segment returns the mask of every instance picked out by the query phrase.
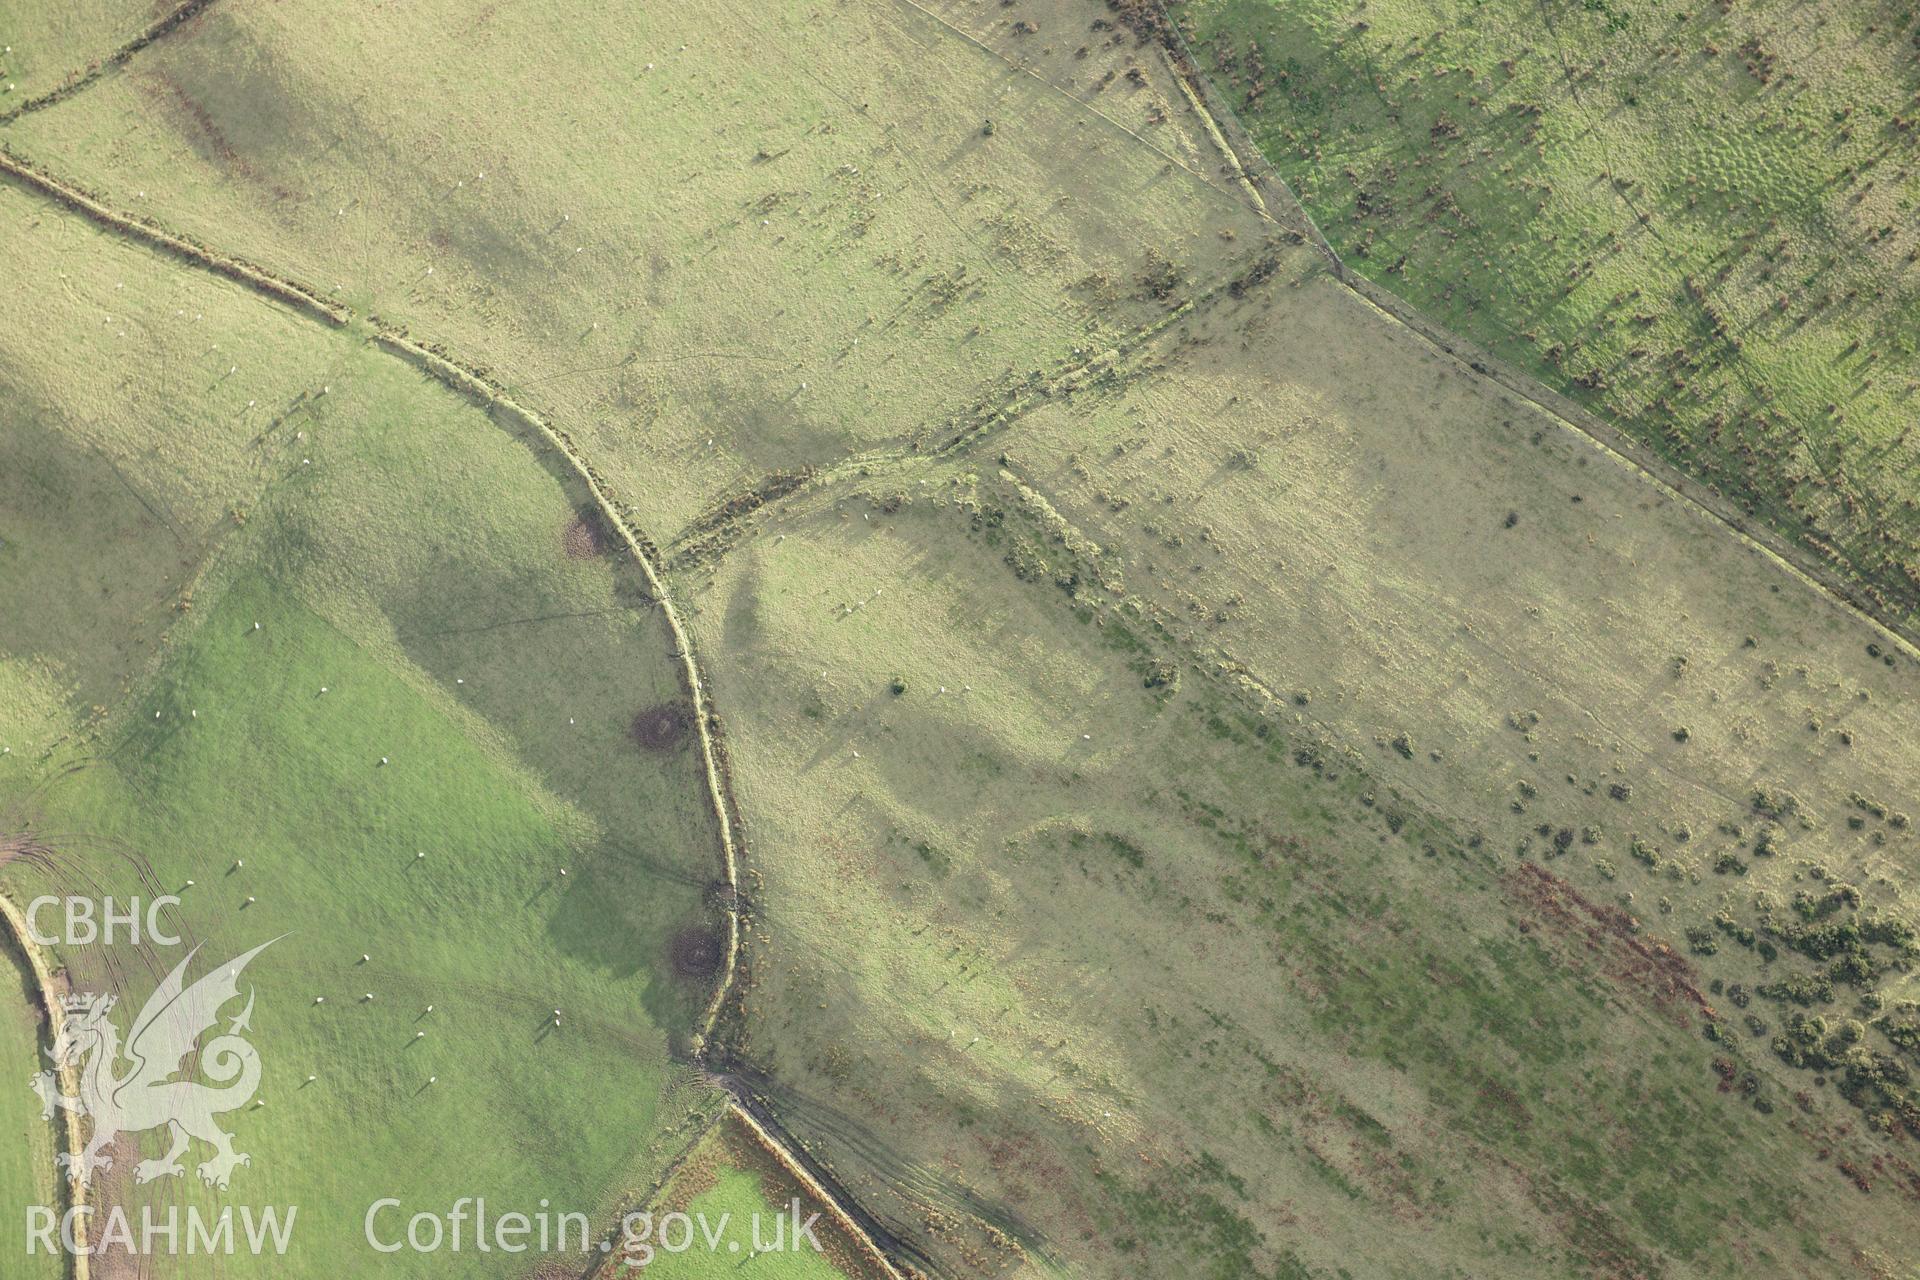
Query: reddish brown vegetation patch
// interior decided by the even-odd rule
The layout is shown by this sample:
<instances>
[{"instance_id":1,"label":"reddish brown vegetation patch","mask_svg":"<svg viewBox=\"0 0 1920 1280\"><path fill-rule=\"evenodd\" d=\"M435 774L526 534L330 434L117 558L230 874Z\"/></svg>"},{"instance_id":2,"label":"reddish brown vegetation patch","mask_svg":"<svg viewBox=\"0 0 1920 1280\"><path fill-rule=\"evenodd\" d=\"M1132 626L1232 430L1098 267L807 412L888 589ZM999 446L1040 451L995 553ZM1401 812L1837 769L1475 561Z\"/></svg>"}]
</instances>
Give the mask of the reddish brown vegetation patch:
<instances>
[{"instance_id":1,"label":"reddish brown vegetation patch","mask_svg":"<svg viewBox=\"0 0 1920 1280\"><path fill-rule=\"evenodd\" d=\"M588 559L600 556L606 548L607 540L603 525L595 512L583 510L575 515L565 528L563 535L563 544L566 555L574 559Z\"/></svg>"},{"instance_id":2,"label":"reddish brown vegetation patch","mask_svg":"<svg viewBox=\"0 0 1920 1280\"><path fill-rule=\"evenodd\" d=\"M635 742L643 748L652 751L667 751L678 747L693 729L691 709L684 702L674 701L659 704L641 711L635 716L630 732Z\"/></svg>"},{"instance_id":3,"label":"reddish brown vegetation patch","mask_svg":"<svg viewBox=\"0 0 1920 1280\"><path fill-rule=\"evenodd\" d=\"M1525 1129L1532 1124L1532 1116L1517 1092L1509 1086L1490 1076L1482 1075L1476 1095L1484 1107L1503 1116L1513 1127Z\"/></svg>"},{"instance_id":4,"label":"reddish brown vegetation patch","mask_svg":"<svg viewBox=\"0 0 1920 1280\"><path fill-rule=\"evenodd\" d=\"M1696 985L1696 974L1686 959L1662 941L1641 937L1637 920L1623 909L1589 900L1564 880L1530 862L1519 866L1506 877L1507 890L1564 938L1583 944L1609 978L1645 993L1681 1027L1692 1025L1688 1010L1695 1009L1710 1020L1716 1015Z\"/></svg>"},{"instance_id":5,"label":"reddish brown vegetation patch","mask_svg":"<svg viewBox=\"0 0 1920 1280\"><path fill-rule=\"evenodd\" d=\"M232 144L228 136L205 106L164 70L139 73L135 78L156 105L178 123L181 132L201 156L228 172L251 181L257 177L251 165Z\"/></svg>"}]
</instances>

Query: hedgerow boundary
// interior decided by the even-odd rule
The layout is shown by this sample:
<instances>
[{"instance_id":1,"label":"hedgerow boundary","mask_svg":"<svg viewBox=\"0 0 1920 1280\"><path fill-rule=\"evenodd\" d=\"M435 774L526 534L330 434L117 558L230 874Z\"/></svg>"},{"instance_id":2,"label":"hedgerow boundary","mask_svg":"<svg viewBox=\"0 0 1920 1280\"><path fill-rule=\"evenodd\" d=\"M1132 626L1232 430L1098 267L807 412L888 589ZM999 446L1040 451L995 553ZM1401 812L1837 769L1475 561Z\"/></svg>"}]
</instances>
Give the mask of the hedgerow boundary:
<instances>
[{"instance_id":1,"label":"hedgerow boundary","mask_svg":"<svg viewBox=\"0 0 1920 1280\"><path fill-rule=\"evenodd\" d=\"M11 945L26 960L27 975L45 1012L49 1040L58 1037L65 1015L46 959L33 938L25 916L10 898L0 893L0 917ZM67 1213L62 1216L71 1224L70 1233L76 1248L67 1252L71 1280L90 1280L87 1199L88 1184L60 1177L57 1168L53 1177L58 1190L63 1184ZM84 1146L77 1112L65 1109L61 1129L66 1154L77 1162ZM76 1067L60 1063L55 1069L62 1093L75 1098L81 1093Z\"/></svg>"},{"instance_id":2,"label":"hedgerow boundary","mask_svg":"<svg viewBox=\"0 0 1920 1280\"><path fill-rule=\"evenodd\" d=\"M613 499L599 471L576 450L567 434L516 400L497 382L435 343L416 340L403 327L328 300L309 287L165 229L152 221L118 213L96 196L17 158L0 142L0 177L115 234L156 250L187 265L213 273L332 328L366 324L373 344L495 415L535 432L578 474L602 515L625 543L670 628L684 692L692 704L708 792L722 851L722 902L729 932L723 972L691 1041L691 1057L708 1079L728 1092L730 1109L759 1134L772 1152L860 1243L902 1280L921 1273L897 1267L880 1241L891 1237L833 1176L800 1153L774 1117L753 1110L735 1093L730 1077L709 1068L711 1036L740 974L739 816L713 711L689 635L668 591L655 544L628 519L627 510ZM58 1006L49 977L34 973L42 1001ZM78 1135L71 1118L69 1139L77 1150ZM82 1270L74 1280L89 1280Z\"/></svg>"},{"instance_id":3,"label":"hedgerow boundary","mask_svg":"<svg viewBox=\"0 0 1920 1280\"><path fill-rule=\"evenodd\" d=\"M1261 194L1260 212L1282 226L1301 225L1344 288L1458 365L1585 436L1619 463L1639 471L1667 496L1710 518L1752 549L1861 615L1910 658L1920 661L1920 629L1906 623L1865 582L1850 578L1808 546L1748 516L1714 487L1698 480L1619 428L1483 347L1432 319L1412 303L1350 269L1290 186L1261 150L1235 110L1216 93L1162 0L1105 0L1138 37L1156 42L1197 110L1210 119L1210 129L1240 177ZM1287 217L1274 217L1277 204Z\"/></svg>"},{"instance_id":4,"label":"hedgerow boundary","mask_svg":"<svg viewBox=\"0 0 1920 1280\"><path fill-rule=\"evenodd\" d=\"M135 55L211 7L218 0L186 0L180 6L152 23L139 34L104 57L91 61L83 72L70 72L63 82L55 88L29 98L8 110L0 111L0 125L7 124L24 115L56 105L92 85L123 66Z\"/></svg>"},{"instance_id":5,"label":"hedgerow boundary","mask_svg":"<svg viewBox=\"0 0 1920 1280\"><path fill-rule=\"evenodd\" d=\"M1429 318L1411 303L1354 272L1331 245L1285 179L1259 149L1244 124L1203 73L1183 33L1160 0L1106 0L1137 37L1157 45L1238 174L1260 195L1259 211L1282 226L1300 226L1325 259L1339 283L1377 311L1412 333L1432 350L1583 435L1617 461L1644 473L1665 495L1707 516L1749 547L1864 617L1909 657L1920 660L1920 629L1901 620L1894 607L1872 588L1808 546L1750 518L1726 497L1597 415L1484 348ZM1834 562L1842 559L1837 551L1827 552Z\"/></svg>"}]
</instances>

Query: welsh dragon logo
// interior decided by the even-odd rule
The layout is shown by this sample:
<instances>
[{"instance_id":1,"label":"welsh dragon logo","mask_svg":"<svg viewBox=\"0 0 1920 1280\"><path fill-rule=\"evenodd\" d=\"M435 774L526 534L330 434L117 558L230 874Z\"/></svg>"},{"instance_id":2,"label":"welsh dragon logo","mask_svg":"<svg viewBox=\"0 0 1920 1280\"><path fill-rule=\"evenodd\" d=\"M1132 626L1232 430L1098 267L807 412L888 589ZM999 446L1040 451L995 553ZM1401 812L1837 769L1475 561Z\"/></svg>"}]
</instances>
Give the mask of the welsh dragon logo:
<instances>
[{"instance_id":1,"label":"welsh dragon logo","mask_svg":"<svg viewBox=\"0 0 1920 1280\"><path fill-rule=\"evenodd\" d=\"M180 1160L194 1138L214 1147L213 1154L196 1168L206 1184L225 1190L235 1167L250 1163L215 1119L248 1103L261 1081L259 1055L240 1033L249 1029L254 993L249 989L246 1006L198 1054L199 1071L218 1085L177 1078L202 1036L217 1023L220 1008L238 997L238 977L269 940L186 986L184 975L198 947L193 948L158 987L134 1021L123 1046L110 1014L117 1001L111 994L78 993L62 998L63 1018L48 1054L54 1067L31 1078L48 1120L61 1108L91 1119L90 1138L80 1155L64 1152L57 1158L73 1183L82 1184L113 1165L108 1149L118 1135L168 1127L171 1145L163 1157L138 1162L134 1178L142 1183L184 1172ZM78 1097L60 1092L59 1072L78 1068Z\"/></svg>"}]
</instances>

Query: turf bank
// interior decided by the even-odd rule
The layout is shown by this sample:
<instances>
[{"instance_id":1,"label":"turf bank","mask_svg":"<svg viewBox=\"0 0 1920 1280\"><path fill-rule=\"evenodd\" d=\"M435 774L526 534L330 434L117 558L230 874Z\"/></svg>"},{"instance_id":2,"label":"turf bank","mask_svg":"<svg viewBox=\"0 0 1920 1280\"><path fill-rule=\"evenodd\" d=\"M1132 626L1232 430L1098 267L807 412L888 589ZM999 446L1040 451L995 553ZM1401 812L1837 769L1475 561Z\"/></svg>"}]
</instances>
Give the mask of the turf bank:
<instances>
[{"instance_id":1,"label":"turf bank","mask_svg":"<svg viewBox=\"0 0 1920 1280\"><path fill-rule=\"evenodd\" d=\"M47 1205L26 1206L26 1246L28 1255L42 1253L92 1257L119 1254L141 1257L286 1253L297 1217L297 1206L225 1206L216 1215L195 1206L141 1207L136 1221L121 1205L102 1211L91 1205L74 1206L61 1214Z\"/></svg>"}]
</instances>

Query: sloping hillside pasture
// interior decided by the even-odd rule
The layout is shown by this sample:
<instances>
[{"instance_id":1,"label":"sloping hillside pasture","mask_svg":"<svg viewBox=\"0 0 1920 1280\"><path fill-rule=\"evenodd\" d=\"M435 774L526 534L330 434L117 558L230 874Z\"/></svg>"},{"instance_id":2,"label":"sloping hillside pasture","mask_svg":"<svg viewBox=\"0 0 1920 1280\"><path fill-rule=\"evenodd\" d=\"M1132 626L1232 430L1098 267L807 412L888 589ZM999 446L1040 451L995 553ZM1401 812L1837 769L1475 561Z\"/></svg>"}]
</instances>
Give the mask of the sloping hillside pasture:
<instances>
[{"instance_id":1,"label":"sloping hillside pasture","mask_svg":"<svg viewBox=\"0 0 1920 1280\"><path fill-rule=\"evenodd\" d=\"M1118 377L1124 389L1036 409L993 444L1132 587L1154 617L1208 660L1245 673L1271 695L1276 715L1325 727L1361 748L1370 768L1507 855L1541 860L1597 898L1616 901L1694 955L1702 972L1736 994L1721 1006L1738 1023L1747 993L1833 971L1833 955L1791 954L1804 913L1874 933L1874 967L1812 1003L1829 1017L1875 1017L1916 996L1904 930L1914 923L1912 785L1920 742L1912 651L1568 429L1509 398L1314 272L1297 288L1277 283L1224 302ZM1777 1031L1805 1002L1760 998L1752 1012ZM1803 1073L1787 1073L1786 1090L1806 1088ZM1752 1042L1767 1060L1770 1036Z\"/></svg>"},{"instance_id":2,"label":"sloping hillside pasture","mask_svg":"<svg viewBox=\"0 0 1920 1280\"><path fill-rule=\"evenodd\" d=\"M778 1113L892 1225L960 1274L992 1274L1015 1261L1091 1274L1300 1275L1356 1264L1375 1275L1732 1274L1748 1265L1814 1275L1855 1250L1897 1257L1900 1193L1890 1186L1869 1201L1818 1159L1798 1113L1765 1115L1723 1090L1687 964L1659 959L1657 933L1585 943L1586 906L1548 915L1508 849L1427 817L1418 797L1375 776L1371 753L1270 706L1163 630L1120 556L1082 557L1077 533L981 458L935 468L907 467L796 497L720 563L690 570L749 832L750 980L737 1011L741 1051ZM1856 1117L1823 1106L1821 1121L1837 1129ZM1750 1049L1783 1112L1792 1106Z\"/></svg>"},{"instance_id":3,"label":"sloping hillside pasture","mask_svg":"<svg viewBox=\"0 0 1920 1280\"><path fill-rule=\"evenodd\" d=\"M60 736L126 691L128 682L148 667L208 559L289 463L291 418L327 381L347 348L320 340L311 323L95 229L8 184L0 184L0 270L16 292L16 322L0 327L0 361L8 386L0 405L0 552L11 600L32 603L0 614L5 676L23 696L0 698L0 778L29 767Z\"/></svg>"},{"instance_id":4,"label":"sloping hillside pasture","mask_svg":"<svg viewBox=\"0 0 1920 1280\"><path fill-rule=\"evenodd\" d=\"M1492 392L1348 293L1246 206L1159 62L1116 33L1104 8L848 5L571 19L565 7L382 9L353 19L286 6L217 8L87 92L7 128L9 144L109 197L442 341L555 417L659 538L706 511L672 550L720 717L747 839L747 983L727 1009L724 1056L864 1202L943 1272L1116 1275L1897 1275L1914 1248L1899 1083L1906 874L1913 744L1910 653L1584 441ZM192 921L221 943L344 884L353 912L297 937L405 919L420 979L324 1015L367 1025L340 1040L382 1130L351 1149L442 1197L445 1171L406 1141L433 1124L487 1125L474 1171L513 1186L564 1179L604 1213L645 1182L686 1127L664 1051L695 1006L655 976L671 938L697 925L712 843L688 761L640 756L625 733L674 694L657 621L571 522L580 497L497 425L345 336L322 340L331 391L278 429L265 491L206 573L187 623L89 742L103 762L36 792L41 827L90 836L94 874L136 848L159 876L259 898ZM411 1096L405 1003L464 972L465 1050L497 1069L479 1106ZM344 1122L275 1084L293 1126L245 1120L275 1178L320 1178L270 1142ZM290 937L260 962L263 981L358 984L357 970ZM271 1061L315 1056L335 1021L282 1003ZM282 879L265 891L222 878L229 845L253 842ZM760 510L726 496L816 463L824 473ZM3 669L46 718L57 682L19 662ZM181 726L183 708L263 706L258 722ZM359 1164L307 1199L338 1215L367 1174ZM526 993L571 984L556 1035Z\"/></svg>"},{"instance_id":5,"label":"sloping hillside pasture","mask_svg":"<svg viewBox=\"0 0 1920 1280\"><path fill-rule=\"evenodd\" d=\"M910 1220L922 1200L950 1206L977 1186L1026 1215L1033 1241L1059 1244L1062 1223L1096 1221L1106 1188L1072 1201L1070 1143L1020 1126L1065 1104L1020 1070L1127 1020L1100 997L1166 989L1165 928L1039 876L1016 797L1046 778L1059 788L1030 815L1083 867L1206 866L1130 811L1140 797L1182 792L1203 824L1230 822L1340 848L1343 872L1379 882L1363 832L1303 826L1298 802L1266 818L1274 784L1246 781L1207 805L1190 797L1231 769L1187 743L1154 751L1141 742L1151 695L1193 658L1261 719L1212 714L1209 732L1252 747L1304 733L1312 761L1374 776L1391 812L1437 818L1485 879L1413 891L1388 956L1478 918L1515 943L1514 920L1621 1001L1709 1035L1663 1054L1618 1031L1573 1043L1605 1048L1605 1064L1579 1068L1538 1044L1484 1073L1527 1107L1529 1132L1558 1104L1590 1118L1604 1081L1631 1086L1605 1114L1702 1156L1661 1155L1662 1190L1621 1195L1620 1171L1539 1194L1583 1196L1587 1263L1619 1255L1676 1274L1715 1274L1709 1238L1772 1249L1759 1222L1717 1232L1733 1149L1704 1154L1711 1124L1739 1124L1739 1148L1776 1172L1826 1157L1814 1184L1872 1258L1899 1257L1899 1214L1857 1200L1856 1180L1896 1206L1915 1192L1901 1005L1912 999L1909 788L1915 739L1911 651L1566 427L1512 401L1333 283L1303 251L1076 393L1036 407L968 453L997 483L906 465L798 501L719 568L703 622L758 847L828 849L833 874L762 852L764 921L744 1027L774 1096ZM979 551L923 529L925 505L957 506L1009 573L1058 603L1053 625L1003 618L1002 591L947 585ZM1120 953L1071 979L1037 977L1035 951L1101 955L1089 933L1112 934ZM1216 978L1191 990L1213 1019L1272 1014L1270 988L1234 1003ZM978 1149L918 1149L910 1136L948 1106ZM1070 617L1119 639L1104 680L1072 644ZM1091 763L1126 751L1123 794L1100 790ZM1182 887L1179 937L1219 917ZM1374 892L1321 882L1318 904L1369 902ZM964 1047L968 1069L940 1064L915 1037ZM1217 1111L1193 1147L1226 1161ZM1652 1088L1681 1111L1658 1123L1638 1094ZM1005 899L1035 894L1030 938ZM1393 1045L1459 1042L1403 1025ZM1306 950L1354 957L1355 941L1336 934ZM1044 706L1010 717L1007 684ZM1165 1080L1131 1095L1165 1101L1180 1090ZM1702 1116L1753 1104L1753 1124ZM1092 1061L1119 1061L1122 1047L1096 1038ZM929 876L960 899L919 900ZM1271 972L1210 957L1208 972ZM1070 1013L1044 1006L1049 992L1071 992ZM1375 980L1388 959L1351 965ZM874 1015L895 1000L898 1031Z\"/></svg>"},{"instance_id":6,"label":"sloping hillside pasture","mask_svg":"<svg viewBox=\"0 0 1920 1280\"><path fill-rule=\"evenodd\" d=\"M1920 383L1920 14L1901 0L1768 0L1667 6L1636 0L1185 0L1172 8L1193 36L1196 65L1215 81L1350 266L1592 408L1880 594L1890 615L1912 622L1920 601L1920 511L1913 429Z\"/></svg>"},{"instance_id":7,"label":"sloping hillside pasture","mask_svg":"<svg viewBox=\"0 0 1920 1280\"><path fill-rule=\"evenodd\" d=\"M898 0L930 16L967 41L976 43L1022 75L1040 80L1108 125L1128 132L1134 142L1242 202L1247 198L1243 185L1224 161L1208 122L1168 66L1157 45L1146 42L1113 11L1074 0L1033 0L1012 5L974 3L970 0ZM1225 223L1212 230L1235 230L1236 223Z\"/></svg>"},{"instance_id":8,"label":"sloping hillside pasture","mask_svg":"<svg viewBox=\"0 0 1920 1280\"><path fill-rule=\"evenodd\" d=\"M344 298L488 368L525 402L566 424L649 528L664 533L747 480L907 439L1000 401L1031 375L1086 360L1152 320L1239 249L1219 232L1252 226L1239 199L1141 144L1128 129L900 0L864 0L823 12L811 4L725 4L720 10L616 6L583 24L569 4L392 6L356 13L345 41L337 11L303 6L216 5L91 90L7 128L9 145L126 208Z\"/></svg>"},{"instance_id":9,"label":"sloping hillside pasture","mask_svg":"<svg viewBox=\"0 0 1920 1280\"><path fill-rule=\"evenodd\" d=\"M699 1086L671 1060L710 994L710 977L676 978L669 957L676 936L715 929L704 895L720 868L702 780L685 742L645 751L631 736L635 717L680 696L666 629L629 563L567 549L587 496L550 457L389 355L138 251L8 192L9 245L58 239L84 285L46 279L38 359L16 367L34 431L6 437L36 464L24 477L62 501L9 503L10 598L46 606L8 611L7 670L54 686L4 762L6 830L31 831L50 856L6 867L6 890L20 902L41 893L185 898L171 922L209 964L276 937L250 970L264 1106L228 1118L250 1156L224 1200L187 1176L135 1187L127 1175L158 1147L123 1145L105 1197L116 1204L297 1204L301 1223L288 1257L223 1261L226 1274L323 1275L366 1253L361 1216L381 1194L440 1209L466 1194L531 1211L542 1197L608 1221L685 1141L674 1130ZM120 943L54 949L73 983L137 1005L184 952ZM138 299L153 355L132 356L97 318L98 291ZM218 323L241 374L211 373L195 308ZM397 1275L431 1272L432 1258L404 1254L382 1265ZM62 477L101 469L120 483L71 486ZM521 1269L499 1254L467 1264L504 1275ZM173 1258L156 1274L196 1274L194 1259ZM42 576L57 565L70 576L57 592Z\"/></svg>"}]
</instances>

